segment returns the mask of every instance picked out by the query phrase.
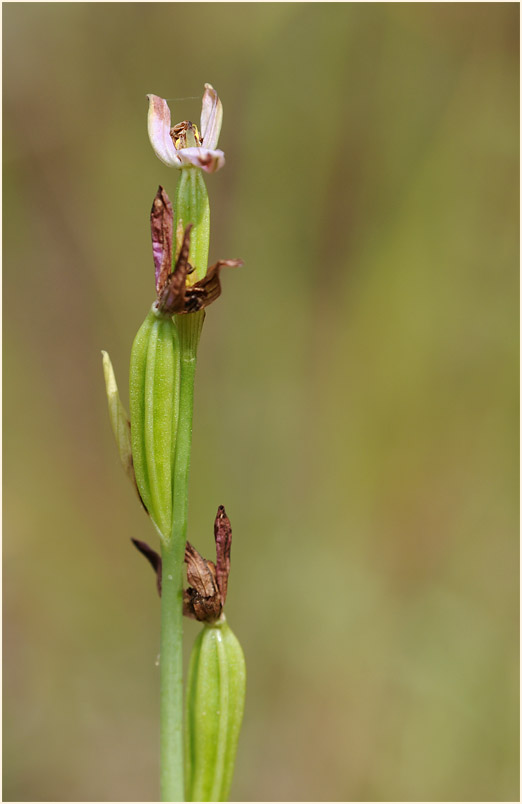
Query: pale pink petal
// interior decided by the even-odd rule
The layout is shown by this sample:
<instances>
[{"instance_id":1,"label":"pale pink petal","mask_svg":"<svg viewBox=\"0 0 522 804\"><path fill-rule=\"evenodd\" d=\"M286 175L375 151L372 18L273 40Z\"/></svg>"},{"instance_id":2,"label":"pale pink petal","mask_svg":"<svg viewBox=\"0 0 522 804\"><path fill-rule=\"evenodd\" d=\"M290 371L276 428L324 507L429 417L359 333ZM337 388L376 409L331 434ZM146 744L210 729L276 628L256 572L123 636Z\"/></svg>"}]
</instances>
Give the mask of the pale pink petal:
<instances>
[{"instance_id":1,"label":"pale pink petal","mask_svg":"<svg viewBox=\"0 0 522 804\"><path fill-rule=\"evenodd\" d=\"M221 102L214 88L209 84L205 84L205 91L203 96L202 105L201 118L200 122L201 134L205 148L212 150L216 148L218 141L222 123L223 111Z\"/></svg>"},{"instance_id":2,"label":"pale pink petal","mask_svg":"<svg viewBox=\"0 0 522 804\"><path fill-rule=\"evenodd\" d=\"M171 121L170 110L165 100L153 94L149 94L148 129L149 139L157 157L168 166L180 168L181 164L181 160L172 140L170 135Z\"/></svg>"},{"instance_id":3,"label":"pale pink petal","mask_svg":"<svg viewBox=\"0 0 522 804\"><path fill-rule=\"evenodd\" d=\"M190 164L202 169L208 173L213 173L225 165L225 156L223 151L219 150L211 150L204 148L193 147L181 149L178 153L182 164Z\"/></svg>"}]
</instances>

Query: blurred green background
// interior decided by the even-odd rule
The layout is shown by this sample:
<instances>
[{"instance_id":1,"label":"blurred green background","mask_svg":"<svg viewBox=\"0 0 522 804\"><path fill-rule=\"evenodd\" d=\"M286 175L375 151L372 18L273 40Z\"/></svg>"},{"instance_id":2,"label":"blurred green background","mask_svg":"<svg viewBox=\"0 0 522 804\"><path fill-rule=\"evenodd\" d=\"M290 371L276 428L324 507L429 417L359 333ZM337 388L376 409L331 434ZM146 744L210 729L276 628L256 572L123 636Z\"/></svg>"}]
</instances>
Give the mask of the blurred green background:
<instances>
[{"instance_id":1,"label":"blurred green background","mask_svg":"<svg viewBox=\"0 0 522 804\"><path fill-rule=\"evenodd\" d=\"M518 800L518 279L519 9L517 4L17 4L4 5L4 800L156 800L158 795L158 682L159 606L151 570L130 545L130 538L156 539L120 467L106 408L100 350L110 351L125 402L130 344L154 297L148 215L159 182L173 195L178 174L155 159L146 134L147 91L170 99L173 121L198 118L204 81L213 82L225 104L221 146L227 154L227 168L208 179L213 221L210 258L243 257L246 267L224 276L224 296L207 314L198 363L189 536L203 554L211 554L216 506L225 504L235 531L227 617L245 649L248 669L247 705L232 796L239 800ZM199 628L187 622L187 651Z\"/></svg>"}]
</instances>

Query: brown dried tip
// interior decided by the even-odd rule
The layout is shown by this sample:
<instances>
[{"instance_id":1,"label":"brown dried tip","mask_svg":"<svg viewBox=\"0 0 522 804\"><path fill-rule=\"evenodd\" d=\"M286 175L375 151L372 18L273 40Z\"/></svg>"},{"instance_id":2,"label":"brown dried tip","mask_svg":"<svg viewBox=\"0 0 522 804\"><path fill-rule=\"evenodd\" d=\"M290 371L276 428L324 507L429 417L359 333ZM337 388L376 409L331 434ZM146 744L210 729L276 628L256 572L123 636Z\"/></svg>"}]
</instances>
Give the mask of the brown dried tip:
<instances>
[{"instance_id":1,"label":"brown dried tip","mask_svg":"<svg viewBox=\"0 0 522 804\"><path fill-rule=\"evenodd\" d=\"M157 580L157 587L159 595L161 596L162 588L162 561L161 556L146 543L142 541L134 539L130 539L136 548L149 562L155 571Z\"/></svg>"},{"instance_id":2,"label":"brown dried tip","mask_svg":"<svg viewBox=\"0 0 522 804\"><path fill-rule=\"evenodd\" d=\"M230 571L230 564L231 542L232 534L231 525L226 513L224 506L219 506L214 525L214 532L216 547L216 568L217 582L223 606L225 605L227 595L228 579Z\"/></svg>"}]
</instances>

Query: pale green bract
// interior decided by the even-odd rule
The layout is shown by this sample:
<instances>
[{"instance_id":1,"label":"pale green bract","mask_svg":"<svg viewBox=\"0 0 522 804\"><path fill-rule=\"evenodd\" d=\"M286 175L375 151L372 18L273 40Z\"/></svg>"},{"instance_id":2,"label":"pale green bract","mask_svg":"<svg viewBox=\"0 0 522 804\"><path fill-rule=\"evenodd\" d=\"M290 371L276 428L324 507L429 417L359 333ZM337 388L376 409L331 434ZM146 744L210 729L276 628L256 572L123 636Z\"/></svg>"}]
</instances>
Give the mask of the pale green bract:
<instances>
[{"instance_id":1,"label":"pale green bract","mask_svg":"<svg viewBox=\"0 0 522 804\"><path fill-rule=\"evenodd\" d=\"M109 355L106 351L102 351L103 367L108 405L111 424L119 452L121 462L126 473L134 483L135 482L132 455L129 417L121 402L116 381L114 370Z\"/></svg>"}]
</instances>

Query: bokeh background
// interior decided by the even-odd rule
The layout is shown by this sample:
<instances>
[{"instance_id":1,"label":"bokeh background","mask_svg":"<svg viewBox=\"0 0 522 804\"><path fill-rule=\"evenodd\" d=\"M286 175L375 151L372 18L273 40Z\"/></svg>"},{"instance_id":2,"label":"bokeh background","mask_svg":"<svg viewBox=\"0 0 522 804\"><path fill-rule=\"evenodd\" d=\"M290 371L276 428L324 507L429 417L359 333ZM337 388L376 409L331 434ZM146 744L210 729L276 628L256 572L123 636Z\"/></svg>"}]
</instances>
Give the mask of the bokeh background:
<instances>
[{"instance_id":1,"label":"bokeh background","mask_svg":"<svg viewBox=\"0 0 522 804\"><path fill-rule=\"evenodd\" d=\"M154 295L148 215L159 182L173 195L178 174L155 159L146 134L146 92L169 98L174 120L198 119L203 83L214 83L223 101L226 169L208 179L212 208L211 259L241 256L246 267L224 276L224 296L208 313L200 349L191 482L190 538L204 554L212 552L212 523L218 504L225 503L235 529L228 619L244 646L249 674L246 712L232 797L239 800L518 800L518 276L519 10L517 4L27 4L4 5L4 800L156 800L158 795L158 680L159 606L151 570L130 545L130 538L156 539L119 464L106 410L100 350L110 351L125 402L130 345ZM199 627L187 622L187 652Z\"/></svg>"}]
</instances>

